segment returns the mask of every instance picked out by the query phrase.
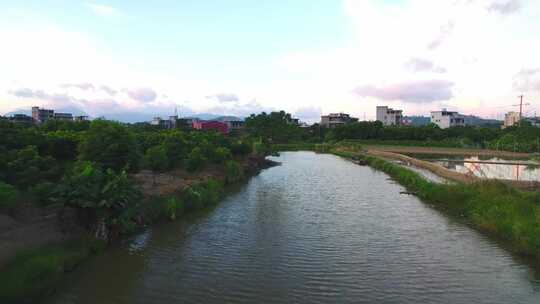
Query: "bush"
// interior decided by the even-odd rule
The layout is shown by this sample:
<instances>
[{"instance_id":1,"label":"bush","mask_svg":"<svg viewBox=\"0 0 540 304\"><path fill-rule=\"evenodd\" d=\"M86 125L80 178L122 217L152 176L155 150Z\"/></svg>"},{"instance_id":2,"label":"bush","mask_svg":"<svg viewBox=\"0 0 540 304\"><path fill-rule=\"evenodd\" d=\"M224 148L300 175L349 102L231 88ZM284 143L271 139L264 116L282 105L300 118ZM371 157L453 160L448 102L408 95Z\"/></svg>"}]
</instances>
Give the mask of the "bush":
<instances>
[{"instance_id":1,"label":"bush","mask_svg":"<svg viewBox=\"0 0 540 304\"><path fill-rule=\"evenodd\" d=\"M158 172L166 170L169 166L169 160L165 148L161 145L152 147L147 150L144 159L144 163L145 167Z\"/></svg>"},{"instance_id":2,"label":"bush","mask_svg":"<svg viewBox=\"0 0 540 304\"><path fill-rule=\"evenodd\" d=\"M243 179L244 177L244 171L242 167L238 162L231 160L230 160L225 163L225 182L228 184L237 182Z\"/></svg>"},{"instance_id":3,"label":"bush","mask_svg":"<svg viewBox=\"0 0 540 304\"><path fill-rule=\"evenodd\" d=\"M16 189L12 186L8 184L1 182L0 183L0 210L13 208L17 203L17 198L18 194Z\"/></svg>"},{"instance_id":4,"label":"bush","mask_svg":"<svg viewBox=\"0 0 540 304\"><path fill-rule=\"evenodd\" d=\"M201 169L206 164L207 160L204 156L201 149L202 148L196 147L188 154L188 157L186 161L186 166L187 170L192 172Z\"/></svg>"},{"instance_id":5,"label":"bush","mask_svg":"<svg viewBox=\"0 0 540 304\"><path fill-rule=\"evenodd\" d=\"M183 202L174 197L170 197L172 198L167 199L164 204L165 210L164 209L165 214L169 219L174 220L178 217L182 215L184 211L184 206Z\"/></svg>"},{"instance_id":6,"label":"bush","mask_svg":"<svg viewBox=\"0 0 540 304\"><path fill-rule=\"evenodd\" d=\"M230 150L226 148L222 147L217 147L212 151L211 156L211 161L217 164L219 164L223 163L228 160L232 157Z\"/></svg>"},{"instance_id":7,"label":"bush","mask_svg":"<svg viewBox=\"0 0 540 304\"><path fill-rule=\"evenodd\" d=\"M252 152L252 148L251 144L244 142L236 142L232 144L230 149L233 155L237 155L244 156L249 154Z\"/></svg>"},{"instance_id":8,"label":"bush","mask_svg":"<svg viewBox=\"0 0 540 304\"><path fill-rule=\"evenodd\" d=\"M34 202L39 206L48 206L57 202L57 185L50 182L44 182L36 185L30 188L30 193L32 194Z\"/></svg>"}]
</instances>

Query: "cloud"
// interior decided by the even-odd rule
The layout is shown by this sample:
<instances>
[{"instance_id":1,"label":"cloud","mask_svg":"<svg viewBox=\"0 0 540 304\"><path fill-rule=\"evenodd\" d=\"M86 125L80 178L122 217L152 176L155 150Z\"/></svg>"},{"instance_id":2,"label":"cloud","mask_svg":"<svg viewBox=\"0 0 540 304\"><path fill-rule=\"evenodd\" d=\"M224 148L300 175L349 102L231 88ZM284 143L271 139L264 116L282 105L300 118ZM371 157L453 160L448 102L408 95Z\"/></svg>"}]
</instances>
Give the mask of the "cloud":
<instances>
[{"instance_id":1,"label":"cloud","mask_svg":"<svg viewBox=\"0 0 540 304\"><path fill-rule=\"evenodd\" d=\"M142 102L150 102L154 101L157 97L157 94L153 89L149 88L138 88L134 89L126 90L128 96L135 100Z\"/></svg>"},{"instance_id":2,"label":"cloud","mask_svg":"<svg viewBox=\"0 0 540 304\"><path fill-rule=\"evenodd\" d=\"M100 86L100 89L105 92L111 96L112 96L116 95L118 91L108 86L104 85Z\"/></svg>"},{"instance_id":3,"label":"cloud","mask_svg":"<svg viewBox=\"0 0 540 304\"><path fill-rule=\"evenodd\" d=\"M27 88L21 88L8 92L16 97L27 98L32 98L64 104L74 101L74 98L66 94L61 94L55 93L51 94L47 93L42 90L34 90Z\"/></svg>"},{"instance_id":4,"label":"cloud","mask_svg":"<svg viewBox=\"0 0 540 304\"><path fill-rule=\"evenodd\" d=\"M415 57L410 59L405 63L405 67L409 70L413 71L414 72L425 72L442 73L446 73L447 71L445 68L438 66L435 65L432 61L425 59Z\"/></svg>"},{"instance_id":5,"label":"cloud","mask_svg":"<svg viewBox=\"0 0 540 304\"><path fill-rule=\"evenodd\" d=\"M68 83L60 85L60 87L65 88L69 88L74 87L84 91L91 90L95 90L95 88L93 84L89 83Z\"/></svg>"},{"instance_id":6,"label":"cloud","mask_svg":"<svg viewBox=\"0 0 540 304\"><path fill-rule=\"evenodd\" d=\"M513 86L514 90L522 92L533 91L540 91L540 68L534 68L532 69L524 69L519 72L514 76L513 81Z\"/></svg>"},{"instance_id":7,"label":"cloud","mask_svg":"<svg viewBox=\"0 0 540 304\"><path fill-rule=\"evenodd\" d=\"M393 84L381 87L377 87L368 85L357 87L354 91L358 96L365 97L372 97L384 100L400 100L404 102L419 103L428 103L436 101L442 101L451 99L453 97L452 88L455 84L451 82L443 80L424 80L426 81L406 82Z\"/></svg>"},{"instance_id":8,"label":"cloud","mask_svg":"<svg viewBox=\"0 0 540 304\"><path fill-rule=\"evenodd\" d=\"M215 99L222 103L225 102L237 102L239 101L239 97L235 94L227 93L219 93L221 94L212 95L205 97L208 99Z\"/></svg>"},{"instance_id":9,"label":"cloud","mask_svg":"<svg viewBox=\"0 0 540 304\"><path fill-rule=\"evenodd\" d=\"M311 121L309 122L321 120L320 119L320 118L322 114L322 109L319 107L313 107L309 106L307 107L303 107L299 108L295 111L294 116L299 118L304 121Z\"/></svg>"},{"instance_id":10,"label":"cloud","mask_svg":"<svg viewBox=\"0 0 540 304\"><path fill-rule=\"evenodd\" d=\"M453 31L454 31L455 25L453 21L447 21L449 22L441 26L440 27L439 33L437 37L427 45L429 50L434 50L440 47L447 38L452 35Z\"/></svg>"},{"instance_id":11,"label":"cloud","mask_svg":"<svg viewBox=\"0 0 540 304\"><path fill-rule=\"evenodd\" d=\"M97 15L104 17L109 17L114 15L118 13L117 9L111 6L102 4L92 3L86 3L86 6L91 9L92 12Z\"/></svg>"},{"instance_id":12,"label":"cloud","mask_svg":"<svg viewBox=\"0 0 540 304\"><path fill-rule=\"evenodd\" d=\"M491 12L495 12L503 15L507 15L515 13L521 8L521 4L520 0L506 0L502 1L496 1L492 3L492 4L488 6L488 10Z\"/></svg>"}]
</instances>

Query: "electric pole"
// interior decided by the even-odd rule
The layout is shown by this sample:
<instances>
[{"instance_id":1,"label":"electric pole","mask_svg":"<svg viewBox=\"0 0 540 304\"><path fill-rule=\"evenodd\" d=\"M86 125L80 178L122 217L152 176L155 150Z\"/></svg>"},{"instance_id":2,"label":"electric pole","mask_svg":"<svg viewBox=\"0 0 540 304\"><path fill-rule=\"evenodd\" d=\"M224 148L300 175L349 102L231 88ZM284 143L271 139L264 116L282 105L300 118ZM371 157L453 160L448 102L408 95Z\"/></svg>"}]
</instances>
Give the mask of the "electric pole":
<instances>
[{"instance_id":1,"label":"electric pole","mask_svg":"<svg viewBox=\"0 0 540 304\"><path fill-rule=\"evenodd\" d=\"M524 105L523 101L524 95L517 96L520 98L520 103L517 105L513 105L515 106L519 106L519 126L521 126L521 122L523 117L523 106L526 106L531 104L529 103L525 103Z\"/></svg>"}]
</instances>

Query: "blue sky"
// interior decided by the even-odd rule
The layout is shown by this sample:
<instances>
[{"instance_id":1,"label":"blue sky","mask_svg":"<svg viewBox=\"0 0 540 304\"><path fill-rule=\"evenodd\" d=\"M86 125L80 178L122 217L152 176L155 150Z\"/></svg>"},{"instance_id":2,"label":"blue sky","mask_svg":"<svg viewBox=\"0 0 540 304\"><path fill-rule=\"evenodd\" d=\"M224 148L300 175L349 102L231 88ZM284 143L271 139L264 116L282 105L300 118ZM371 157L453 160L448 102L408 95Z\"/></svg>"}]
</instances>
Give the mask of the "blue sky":
<instances>
[{"instance_id":1,"label":"blue sky","mask_svg":"<svg viewBox=\"0 0 540 304\"><path fill-rule=\"evenodd\" d=\"M284 109L312 122L322 113L345 111L361 117L373 118L376 104L384 104L405 109L406 114L428 114L429 110L445 107L496 118L512 108L517 93L525 93L533 104L528 110L532 114L536 109L540 88L540 39L534 33L540 32L540 5L537 1L515 0L442 0L438 1L418 0L381 0L209 1L0 1L0 67L0 113L36 105L60 108L74 107L93 115L143 113L150 116L171 113L176 105L185 113L202 112L241 115L264 110Z\"/></svg>"}]
</instances>

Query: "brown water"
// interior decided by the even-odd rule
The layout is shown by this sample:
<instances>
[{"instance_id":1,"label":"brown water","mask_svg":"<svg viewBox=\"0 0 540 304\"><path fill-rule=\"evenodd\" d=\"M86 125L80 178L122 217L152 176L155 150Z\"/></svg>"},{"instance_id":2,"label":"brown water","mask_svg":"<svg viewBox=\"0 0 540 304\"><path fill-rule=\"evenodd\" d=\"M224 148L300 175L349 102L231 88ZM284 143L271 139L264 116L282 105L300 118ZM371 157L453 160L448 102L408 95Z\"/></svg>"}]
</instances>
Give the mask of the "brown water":
<instances>
[{"instance_id":1,"label":"brown water","mask_svg":"<svg viewBox=\"0 0 540 304\"><path fill-rule=\"evenodd\" d=\"M309 152L286 152L276 159L284 164L264 171L213 210L203 214L146 230L85 264L70 276L66 284L49 303L370 303L540 303L540 276L528 262L515 257L495 243L462 223L449 218L413 197L399 194L404 189L389 180L386 175L330 155L320 155Z\"/></svg>"}]
</instances>

